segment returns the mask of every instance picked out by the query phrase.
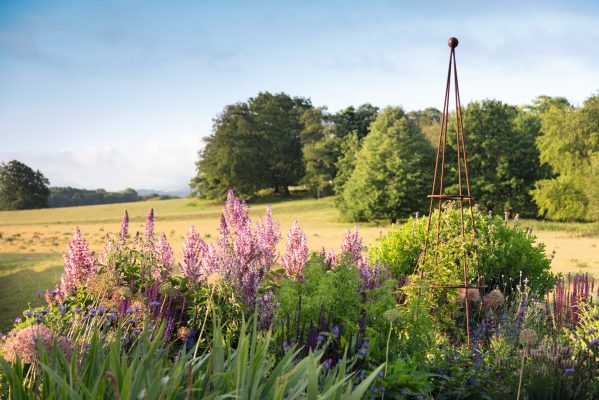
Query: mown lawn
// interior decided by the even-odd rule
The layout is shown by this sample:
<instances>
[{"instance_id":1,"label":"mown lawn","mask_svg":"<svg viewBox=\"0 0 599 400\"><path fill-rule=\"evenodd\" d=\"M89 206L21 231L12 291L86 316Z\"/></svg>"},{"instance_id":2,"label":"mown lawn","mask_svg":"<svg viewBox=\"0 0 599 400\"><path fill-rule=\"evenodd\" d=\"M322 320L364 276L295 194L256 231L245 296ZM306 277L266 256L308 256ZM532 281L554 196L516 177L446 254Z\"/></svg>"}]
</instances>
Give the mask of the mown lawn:
<instances>
[{"instance_id":1,"label":"mown lawn","mask_svg":"<svg viewBox=\"0 0 599 400\"><path fill-rule=\"evenodd\" d=\"M36 210L0 212L0 330L5 331L28 302L35 300L35 292L53 286L61 272L62 255L75 227L79 226L95 252L100 252L104 246L107 233L117 233L123 213L127 209L131 220L130 233L143 232L143 226L148 210L154 207L157 232L165 232L178 257L185 233L193 223L209 242L217 237L219 218L223 204L193 199L170 200ZM556 252L553 264L554 271L565 273L573 271L588 272L599 279L599 224L562 223L528 220L522 220L522 226L532 226L534 232L545 245L548 253ZM285 233L295 220L299 221L307 236L310 249L318 252L323 246L328 249L338 249L344 232L355 224L343 221L331 198L317 199L297 199L273 202L273 216L280 221L283 238L279 246L280 252L284 251ZM360 224L364 242L367 246L389 229L390 225ZM265 213L266 203L252 205L251 217L255 220Z\"/></svg>"}]
</instances>

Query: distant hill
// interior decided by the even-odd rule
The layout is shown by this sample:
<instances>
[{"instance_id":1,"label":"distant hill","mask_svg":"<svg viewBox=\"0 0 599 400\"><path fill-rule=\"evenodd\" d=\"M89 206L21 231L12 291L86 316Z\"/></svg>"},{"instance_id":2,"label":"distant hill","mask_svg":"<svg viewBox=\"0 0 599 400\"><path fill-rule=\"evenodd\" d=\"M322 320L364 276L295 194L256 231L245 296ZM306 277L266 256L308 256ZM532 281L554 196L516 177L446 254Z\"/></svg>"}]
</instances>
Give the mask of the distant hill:
<instances>
[{"instance_id":1,"label":"distant hill","mask_svg":"<svg viewBox=\"0 0 599 400\"><path fill-rule=\"evenodd\" d=\"M185 197L190 194L190 188L181 188L181 189L169 191L149 189L136 189L136 191L139 195L144 197L155 194L162 196L181 197Z\"/></svg>"}]
</instances>

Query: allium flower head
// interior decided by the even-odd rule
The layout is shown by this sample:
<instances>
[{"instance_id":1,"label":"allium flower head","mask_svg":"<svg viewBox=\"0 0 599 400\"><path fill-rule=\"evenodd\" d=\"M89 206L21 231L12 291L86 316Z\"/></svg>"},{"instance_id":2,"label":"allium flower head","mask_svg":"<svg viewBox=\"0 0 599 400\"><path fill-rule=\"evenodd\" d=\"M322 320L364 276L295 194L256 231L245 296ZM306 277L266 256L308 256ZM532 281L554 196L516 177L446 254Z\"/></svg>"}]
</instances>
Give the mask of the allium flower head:
<instances>
[{"instance_id":1,"label":"allium flower head","mask_svg":"<svg viewBox=\"0 0 599 400\"><path fill-rule=\"evenodd\" d=\"M122 220L119 235L119 243L121 246L125 244L127 239L129 222L129 218L127 210L125 210L125 213Z\"/></svg>"},{"instance_id":2,"label":"allium flower head","mask_svg":"<svg viewBox=\"0 0 599 400\"><path fill-rule=\"evenodd\" d=\"M528 347L533 347L537 344L538 340L538 337L534 330L530 329L523 329L521 333L520 334L520 339L521 343Z\"/></svg>"},{"instance_id":3,"label":"allium flower head","mask_svg":"<svg viewBox=\"0 0 599 400\"><path fill-rule=\"evenodd\" d=\"M459 303L464 304L467 296L467 300L472 302L476 302L480 301L480 294L479 289L474 288L470 288L466 289L462 288L459 293L459 297L458 299Z\"/></svg>"},{"instance_id":4,"label":"allium flower head","mask_svg":"<svg viewBox=\"0 0 599 400\"><path fill-rule=\"evenodd\" d=\"M286 272L287 276L300 280L303 278L303 270L307 261L308 255L307 239L305 234L300 227L299 223L296 220L293 225L287 233L286 252L282 259L282 265Z\"/></svg>"},{"instance_id":5,"label":"allium flower head","mask_svg":"<svg viewBox=\"0 0 599 400\"><path fill-rule=\"evenodd\" d=\"M499 289L494 289L484 296L483 301L485 308L492 310L496 310L503 305L505 301L505 297Z\"/></svg>"},{"instance_id":6,"label":"allium flower head","mask_svg":"<svg viewBox=\"0 0 599 400\"><path fill-rule=\"evenodd\" d=\"M49 353L52 349L52 346L55 336L51 330L42 325L31 325L16 332L10 332L2 348L2 352L4 356L9 362L14 363L18 356L23 364L31 364L39 360L38 349L38 343L42 343L46 348Z\"/></svg>"},{"instance_id":7,"label":"allium flower head","mask_svg":"<svg viewBox=\"0 0 599 400\"><path fill-rule=\"evenodd\" d=\"M61 278L61 290L66 293L74 290L80 286L86 284L90 277L96 274L97 270L96 265L96 261L93 257L89 249L89 244L83 237L79 229L80 228L76 228L75 234L68 246L68 253L63 255L64 263L64 272Z\"/></svg>"}]
</instances>

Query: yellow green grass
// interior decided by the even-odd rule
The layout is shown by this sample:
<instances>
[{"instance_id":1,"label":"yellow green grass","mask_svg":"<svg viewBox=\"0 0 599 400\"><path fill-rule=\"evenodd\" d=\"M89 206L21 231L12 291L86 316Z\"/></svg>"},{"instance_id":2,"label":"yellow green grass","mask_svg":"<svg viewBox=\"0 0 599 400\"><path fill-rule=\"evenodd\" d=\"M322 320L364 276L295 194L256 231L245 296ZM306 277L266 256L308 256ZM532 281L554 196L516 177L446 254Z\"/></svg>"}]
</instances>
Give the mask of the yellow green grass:
<instances>
[{"instance_id":1,"label":"yellow green grass","mask_svg":"<svg viewBox=\"0 0 599 400\"><path fill-rule=\"evenodd\" d=\"M0 212L0 324L0 330L6 330L11 322L29 302L35 300L35 291L53 287L61 271L61 256L76 226L79 226L94 251L100 252L105 244L106 235L118 232L123 212L128 209L131 222L130 233L143 232L143 226L148 210L154 207L156 232L165 232L177 256L185 234L192 223L208 242L217 238L219 218L223 204L193 199L176 199L159 201L22 211ZM552 269L556 272L588 272L599 279L599 225L570 223L566 224L527 220L520 222L525 226L533 226L535 234L546 246L549 254L556 251ZM280 220L283 237L279 249L284 251L285 233L295 220L299 221L307 236L311 251L318 251L323 247L338 250L344 232L355 224L343 221L331 198L319 199L298 199L273 202L273 212L275 219ZM390 225L361 224L361 233L367 246L389 229ZM266 202L252 205L251 216L255 220L265 213Z\"/></svg>"}]
</instances>

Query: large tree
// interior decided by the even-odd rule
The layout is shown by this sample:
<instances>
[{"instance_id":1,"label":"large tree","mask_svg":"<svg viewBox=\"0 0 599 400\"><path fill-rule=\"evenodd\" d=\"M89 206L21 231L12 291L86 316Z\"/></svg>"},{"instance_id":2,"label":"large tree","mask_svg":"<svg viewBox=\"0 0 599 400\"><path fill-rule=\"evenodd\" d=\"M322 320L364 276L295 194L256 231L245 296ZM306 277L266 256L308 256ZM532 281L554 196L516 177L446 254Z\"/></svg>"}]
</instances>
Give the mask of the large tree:
<instances>
[{"instance_id":1,"label":"large tree","mask_svg":"<svg viewBox=\"0 0 599 400\"><path fill-rule=\"evenodd\" d=\"M332 182L337 172L337 168L336 164L340 151L339 144L341 140L334 134L333 129L334 126L327 121L327 114L323 108L313 108L305 111L301 118L304 127L301 137L305 174L301 182L319 197L323 194L328 194L332 187Z\"/></svg>"},{"instance_id":2,"label":"large tree","mask_svg":"<svg viewBox=\"0 0 599 400\"><path fill-rule=\"evenodd\" d=\"M9 162L0 164L0 210L18 210L25 209L44 208L48 206L48 198L50 194L49 186L49 181L39 170L35 171L23 163L13 160Z\"/></svg>"},{"instance_id":3,"label":"large tree","mask_svg":"<svg viewBox=\"0 0 599 400\"><path fill-rule=\"evenodd\" d=\"M338 194L341 211L352 220L389 219L393 221L422 209L431 183L434 160L434 151L415 121L408 118L401 108L388 107L381 112L371 126L369 134L364 140L354 159L355 167L350 177L343 185L343 190Z\"/></svg>"},{"instance_id":4,"label":"large tree","mask_svg":"<svg viewBox=\"0 0 599 400\"><path fill-rule=\"evenodd\" d=\"M330 121L333 122L333 132L337 137L342 138L355 131L359 139L364 138L368 134L370 126L377 116L379 108L367 103L359 106L356 110L352 105L334 114L329 116Z\"/></svg>"},{"instance_id":5,"label":"large tree","mask_svg":"<svg viewBox=\"0 0 599 400\"><path fill-rule=\"evenodd\" d=\"M554 175L552 179L544 179L537 182L533 195L541 215L551 219L562 220L599 220L599 200L597 187L599 183L599 96L595 95L586 100L581 108L575 108L564 102L549 102L542 116L542 134L537 141L541 154L541 160L549 165Z\"/></svg>"},{"instance_id":6,"label":"large tree","mask_svg":"<svg viewBox=\"0 0 599 400\"><path fill-rule=\"evenodd\" d=\"M258 190L270 187L277 193L282 192L288 194L290 185L297 184L304 174L302 159L301 134L303 130L303 125L300 119L301 115L313 106L307 98L291 97L284 93L274 94L263 92L245 102L227 106L214 122L213 132L205 141L205 147L200 151L196 177L192 178L191 185L194 194L207 198L223 198L230 187L243 196L253 196Z\"/></svg>"},{"instance_id":7,"label":"large tree","mask_svg":"<svg viewBox=\"0 0 599 400\"><path fill-rule=\"evenodd\" d=\"M471 189L479 204L489 210L500 213L508 211L525 215L533 215L537 212L529 192L537 180L544 175L535 141L539 134L534 115L525 113L516 107L493 99L470 103L463 111L463 122ZM448 142L453 150L448 153L448 163L449 169L446 175L449 182L453 179L454 185L448 186L446 192L458 192L455 184L457 176L455 154L455 128L451 125L448 131Z\"/></svg>"}]
</instances>

